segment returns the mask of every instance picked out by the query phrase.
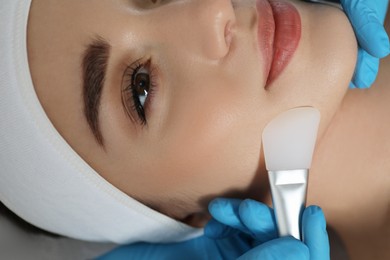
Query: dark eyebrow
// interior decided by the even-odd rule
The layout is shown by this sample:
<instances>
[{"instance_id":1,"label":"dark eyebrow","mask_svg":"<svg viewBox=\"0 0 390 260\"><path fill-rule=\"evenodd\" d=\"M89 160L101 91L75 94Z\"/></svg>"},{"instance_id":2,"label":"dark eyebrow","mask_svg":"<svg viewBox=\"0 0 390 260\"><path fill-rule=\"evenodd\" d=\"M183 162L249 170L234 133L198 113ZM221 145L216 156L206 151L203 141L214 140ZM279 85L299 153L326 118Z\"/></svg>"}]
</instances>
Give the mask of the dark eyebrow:
<instances>
[{"instance_id":1,"label":"dark eyebrow","mask_svg":"<svg viewBox=\"0 0 390 260\"><path fill-rule=\"evenodd\" d=\"M99 123L99 113L100 101L106 76L106 73L111 47L107 41L99 36L93 39L87 46L84 52L82 62L83 92L84 108L84 112L87 121L98 143L102 146L104 146L104 142Z\"/></svg>"}]
</instances>

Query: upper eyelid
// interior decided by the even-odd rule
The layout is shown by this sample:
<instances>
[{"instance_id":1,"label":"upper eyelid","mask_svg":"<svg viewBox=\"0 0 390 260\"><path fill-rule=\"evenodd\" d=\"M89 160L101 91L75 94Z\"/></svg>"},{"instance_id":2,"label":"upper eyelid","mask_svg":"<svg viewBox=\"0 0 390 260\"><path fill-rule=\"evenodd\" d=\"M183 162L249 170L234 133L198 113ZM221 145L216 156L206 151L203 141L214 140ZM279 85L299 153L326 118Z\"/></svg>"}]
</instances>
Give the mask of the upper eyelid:
<instances>
[{"instance_id":1,"label":"upper eyelid","mask_svg":"<svg viewBox=\"0 0 390 260\"><path fill-rule=\"evenodd\" d=\"M126 66L122 74L121 84L120 87L120 91L122 106L127 116L131 119L133 123L137 123L138 119L133 117L131 112L128 110L130 109L127 104L125 96L126 89L131 82L132 79L131 74L134 72L135 68L141 64L142 58L138 59L137 59Z\"/></svg>"},{"instance_id":2,"label":"upper eyelid","mask_svg":"<svg viewBox=\"0 0 390 260\"><path fill-rule=\"evenodd\" d=\"M128 76L130 74L129 71L133 72L137 66L142 65L142 60L143 62L144 58L139 58L130 63L130 64L128 63L125 67L122 74L121 87L122 91L123 89L124 82L126 78L126 76Z\"/></svg>"},{"instance_id":3,"label":"upper eyelid","mask_svg":"<svg viewBox=\"0 0 390 260\"><path fill-rule=\"evenodd\" d=\"M139 9L150 9L156 5L156 2L160 1L158 0L133 0L134 5Z\"/></svg>"},{"instance_id":4,"label":"upper eyelid","mask_svg":"<svg viewBox=\"0 0 390 260\"><path fill-rule=\"evenodd\" d=\"M137 9L143 10L147 10L159 7L162 5L168 4L169 3L173 1L171 0L133 0L133 3Z\"/></svg>"}]
</instances>

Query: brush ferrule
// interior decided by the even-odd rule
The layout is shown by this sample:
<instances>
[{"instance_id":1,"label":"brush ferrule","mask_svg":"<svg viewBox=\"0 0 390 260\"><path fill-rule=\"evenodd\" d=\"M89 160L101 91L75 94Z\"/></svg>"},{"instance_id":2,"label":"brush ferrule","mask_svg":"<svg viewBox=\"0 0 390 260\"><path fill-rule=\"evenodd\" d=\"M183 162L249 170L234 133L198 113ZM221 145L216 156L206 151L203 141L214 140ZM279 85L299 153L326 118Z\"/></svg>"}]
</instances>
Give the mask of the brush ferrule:
<instances>
[{"instance_id":1,"label":"brush ferrule","mask_svg":"<svg viewBox=\"0 0 390 260\"><path fill-rule=\"evenodd\" d=\"M301 222L301 217L306 204L307 182L309 169L298 169L296 170L268 171L269 180L270 184L273 204L278 228L279 236L292 236L300 240L301 238L300 232Z\"/></svg>"}]
</instances>

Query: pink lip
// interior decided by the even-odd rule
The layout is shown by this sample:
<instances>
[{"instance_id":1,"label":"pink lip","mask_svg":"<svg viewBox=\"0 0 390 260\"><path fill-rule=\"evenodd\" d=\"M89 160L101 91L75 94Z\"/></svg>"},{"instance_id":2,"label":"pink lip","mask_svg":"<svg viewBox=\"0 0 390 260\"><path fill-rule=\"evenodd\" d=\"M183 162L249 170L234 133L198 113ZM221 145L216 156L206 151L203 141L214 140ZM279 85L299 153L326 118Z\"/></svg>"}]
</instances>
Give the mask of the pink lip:
<instances>
[{"instance_id":1,"label":"pink lip","mask_svg":"<svg viewBox=\"0 0 390 260\"><path fill-rule=\"evenodd\" d=\"M296 50L300 41L301 35L301 18L296 8L291 4L282 0L257 0L257 5L256 5L259 18L258 21L258 40L260 49L263 55L264 63L264 72L267 77L266 87L272 83L283 71L288 64Z\"/></svg>"}]
</instances>

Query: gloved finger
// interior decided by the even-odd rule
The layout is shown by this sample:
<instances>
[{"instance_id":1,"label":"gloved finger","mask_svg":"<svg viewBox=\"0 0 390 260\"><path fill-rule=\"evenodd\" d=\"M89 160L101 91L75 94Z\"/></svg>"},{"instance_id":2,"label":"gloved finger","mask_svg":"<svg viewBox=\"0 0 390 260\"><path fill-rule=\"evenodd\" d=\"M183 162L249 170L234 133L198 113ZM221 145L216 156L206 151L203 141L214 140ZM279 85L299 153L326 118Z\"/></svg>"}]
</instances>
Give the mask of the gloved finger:
<instances>
[{"instance_id":1,"label":"gloved finger","mask_svg":"<svg viewBox=\"0 0 390 260\"><path fill-rule=\"evenodd\" d=\"M349 85L349 88L352 89L356 89L357 88L352 81L351 81Z\"/></svg>"},{"instance_id":2,"label":"gloved finger","mask_svg":"<svg viewBox=\"0 0 390 260\"><path fill-rule=\"evenodd\" d=\"M371 55L377 58L382 58L388 55L390 51L390 47L389 38L383 26L383 21L387 8L387 4L388 0L375 0L375 4L371 3L371 1L347 0L341 0L341 3L353 26L356 36L361 47Z\"/></svg>"},{"instance_id":3,"label":"gloved finger","mask_svg":"<svg viewBox=\"0 0 390 260\"><path fill-rule=\"evenodd\" d=\"M352 81L354 85L358 88L368 88L373 84L376 79L378 73L379 67L379 59L372 56L363 50L359 48L358 54L358 58L357 65L355 69L355 73L353 78Z\"/></svg>"},{"instance_id":4,"label":"gloved finger","mask_svg":"<svg viewBox=\"0 0 390 260\"><path fill-rule=\"evenodd\" d=\"M261 243L272 239L277 238L277 227L275 219L273 210L265 204L258 202L254 200L247 199L240 203L239 209L239 213L241 221L246 227L250 232L253 238L257 239Z\"/></svg>"},{"instance_id":5,"label":"gloved finger","mask_svg":"<svg viewBox=\"0 0 390 260\"><path fill-rule=\"evenodd\" d=\"M208 207L209 211L213 218L221 223L233 228L237 229L248 234L250 233L240 219L238 209L239 211L239 206L242 201L243 200L235 199L217 198L210 202Z\"/></svg>"},{"instance_id":6,"label":"gloved finger","mask_svg":"<svg viewBox=\"0 0 390 260\"><path fill-rule=\"evenodd\" d=\"M239 230L230 227L215 220L216 219L211 219L207 224L204 229L204 235L210 238L215 239L221 239L233 236L240 232Z\"/></svg>"},{"instance_id":7,"label":"gloved finger","mask_svg":"<svg viewBox=\"0 0 390 260\"><path fill-rule=\"evenodd\" d=\"M238 260L249 260L260 259L258 260L267 259L282 260L286 259L293 260L307 260L311 259L308 247L303 243L291 237L284 237L269 241L258 246L238 258Z\"/></svg>"},{"instance_id":8,"label":"gloved finger","mask_svg":"<svg viewBox=\"0 0 390 260\"><path fill-rule=\"evenodd\" d=\"M325 217L320 207L316 206L310 206L303 211L302 221L302 225L303 241L307 246L309 250L310 254L310 259L315 260L330 260L330 251L328 235L326 229L326 222Z\"/></svg>"}]
</instances>

